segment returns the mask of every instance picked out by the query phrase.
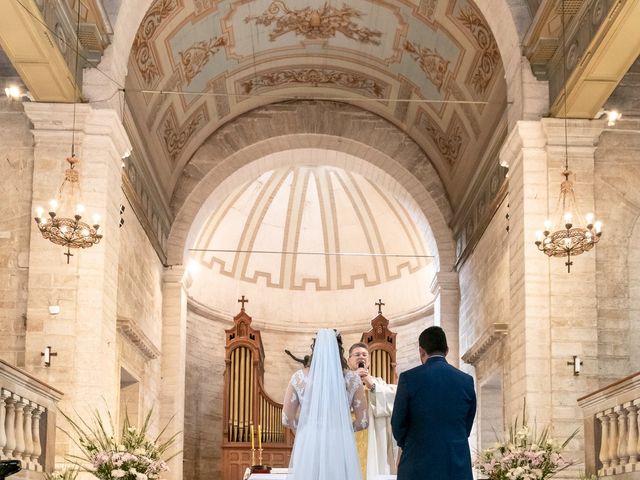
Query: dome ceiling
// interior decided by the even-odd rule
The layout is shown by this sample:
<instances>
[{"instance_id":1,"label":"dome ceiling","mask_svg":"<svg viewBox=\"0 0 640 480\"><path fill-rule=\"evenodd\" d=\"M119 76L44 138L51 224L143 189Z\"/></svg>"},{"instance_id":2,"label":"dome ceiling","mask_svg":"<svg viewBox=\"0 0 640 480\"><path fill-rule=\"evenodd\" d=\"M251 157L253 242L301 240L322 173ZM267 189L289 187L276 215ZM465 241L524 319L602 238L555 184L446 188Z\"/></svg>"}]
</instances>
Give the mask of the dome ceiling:
<instances>
[{"instance_id":1,"label":"dome ceiling","mask_svg":"<svg viewBox=\"0 0 640 480\"><path fill-rule=\"evenodd\" d=\"M140 138L146 139L144 150L167 196L171 196L182 169L202 142L221 125L258 106L293 98L325 98L344 99L389 119L416 140L431 158L454 204L458 202L504 112L506 103L504 74L496 42L475 4L465 0L423 0L417 3L397 0L352 0L345 2L282 0L158 0L150 7L136 36L130 56L126 103Z\"/></svg>"},{"instance_id":2,"label":"dome ceiling","mask_svg":"<svg viewBox=\"0 0 640 480\"><path fill-rule=\"evenodd\" d=\"M337 167L321 166L295 166L271 170L246 183L227 196L205 223L193 247L197 249L217 251L197 251L191 255L213 273L260 286L288 290L333 291L376 286L402 278L406 280L416 272L431 264L425 242L416 225L425 220L411 218L419 209L381 188L361 175ZM401 254L406 256L373 256L369 254ZM290 252L285 254L265 252Z\"/></svg>"}]
</instances>

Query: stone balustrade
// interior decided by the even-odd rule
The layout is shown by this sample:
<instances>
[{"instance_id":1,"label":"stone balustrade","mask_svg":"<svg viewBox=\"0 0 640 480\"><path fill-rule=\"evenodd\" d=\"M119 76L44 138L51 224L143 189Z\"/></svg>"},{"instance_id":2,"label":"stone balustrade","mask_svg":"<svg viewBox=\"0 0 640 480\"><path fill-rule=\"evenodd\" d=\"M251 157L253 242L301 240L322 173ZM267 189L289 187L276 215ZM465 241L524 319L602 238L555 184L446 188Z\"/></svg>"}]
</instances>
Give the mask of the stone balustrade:
<instances>
[{"instance_id":1,"label":"stone balustrade","mask_svg":"<svg viewBox=\"0 0 640 480\"><path fill-rule=\"evenodd\" d=\"M28 373L0 359L0 459L16 459L21 461L23 470L38 472L53 470L55 450L56 410L56 405L63 395L60 391L42 382Z\"/></svg>"},{"instance_id":2,"label":"stone balustrade","mask_svg":"<svg viewBox=\"0 0 640 480\"><path fill-rule=\"evenodd\" d=\"M578 402L583 410L585 438L585 471L590 474L597 474L599 479L610 476L622 479L640 479L640 452L639 429L640 391L640 372L622 379L579 399Z\"/></svg>"}]
</instances>

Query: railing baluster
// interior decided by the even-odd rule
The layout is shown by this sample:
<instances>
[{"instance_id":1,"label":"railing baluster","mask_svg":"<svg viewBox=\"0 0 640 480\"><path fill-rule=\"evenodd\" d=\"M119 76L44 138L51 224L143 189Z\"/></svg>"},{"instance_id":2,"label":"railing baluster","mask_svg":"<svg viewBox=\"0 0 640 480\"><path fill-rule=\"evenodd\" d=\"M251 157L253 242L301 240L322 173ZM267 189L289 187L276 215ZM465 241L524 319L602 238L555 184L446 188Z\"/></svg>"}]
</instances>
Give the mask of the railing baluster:
<instances>
[{"instance_id":1,"label":"railing baluster","mask_svg":"<svg viewBox=\"0 0 640 480\"><path fill-rule=\"evenodd\" d=\"M15 406L15 434L16 444L14 452L14 457L21 460L23 459L23 454L25 449L24 428L24 423L23 419L24 409L28 401L27 401L22 397L18 397Z\"/></svg>"},{"instance_id":2,"label":"railing baluster","mask_svg":"<svg viewBox=\"0 0 640 480\"><path fill-rule=\"evenodd\" d=\"M15 430L15 405L16 399L14 394L10 394L5 400L6 408L5 424L7 440L3 450L6 457L9 458L13 458L14 450L16 445Z\"/></svg>"},{"instance_id":3,"label":"railing baluster","mask_svg":"<svg viewBox=\"0 0 640 480\"><path fill-rule=\"evenodd\" d=\"M34 446L33 452L31 455L31 460L35 467L36 471L43 471L43 462L40 461L40 456L42 452L42 445L40 437L40 422L41 416L45 410L43 406L36 405L36 408L34 408L32 416L32 435Z\"/></svg>"},{"instance_id":4,"label":"railing baluster","mask_svg":"<svg viewBox=\"0 0 640 480\"><path fill-rule=\"evenodd\" d=\"M7 440L6 432L5 428L6 406L5 401L7 397L12 394L3 388L1 388L0 391L0 458L5 458L4 452L4 448L6 444Z\"/></svg>"},{"instance_id":5,"label":"railing baluster","mask_svg":"<svg viewBox=\"0 0 640 480\"><path fill-rule=\"evenodd\" d=\"M623 405L620 405L614 408L618 414L618 439L617 454L619 461L619 465L623 466L628 462L627 447L628 434L627 423L627 413Z\"/></svg>"},{"instance_id":6,"label":"railing baluster","mask_svg":"<svg viewBox=\"0 0 640 480\"><path fill-rule=\"evenodd\" d=\"M602 464L602 471L610 466L609 441L609 418L605 412L599 412L596 417L600 420L602 430L601 438L601 442L599 455L599 459Z\"/></svg>"},{"instance_id":7,"label":"railing baluster","mask_svg":"<svg viewBox=\"0 0 640 480\"><path fill-rule=\"evenodd\" d=\"M610 466L613 467L617 466L619 462L617 455L618 443L618 431L617 412L612 411L608 414L610 421L609 451L610 459Z\"/></svg>"},{"instance_id":8,"label":"railing baluster","mask_svg":"<svg viewBox=\"0 0 640 480\"><path fill-rule=\"evenodd\" d=\"M28 401L24 408L23 415L24 446L25 445L23 456L23 463L26 463L26 468L32 469L31 460L31 456L34 448L32 436L32 412L35 406L33 402Z\"/></svg>"},{"instance_id":9,"label":"railing baluster","mask_svg":"<svg viewBox=\"0 0 640 480\"><path fill-rule=\"evenodd\" d=\"M628 414L629 428L627 450L628 462L632 464L636 463L638 459L638 406L633 404L631 401L626 405L626 410Z\"/></svg>"}]
</instances>

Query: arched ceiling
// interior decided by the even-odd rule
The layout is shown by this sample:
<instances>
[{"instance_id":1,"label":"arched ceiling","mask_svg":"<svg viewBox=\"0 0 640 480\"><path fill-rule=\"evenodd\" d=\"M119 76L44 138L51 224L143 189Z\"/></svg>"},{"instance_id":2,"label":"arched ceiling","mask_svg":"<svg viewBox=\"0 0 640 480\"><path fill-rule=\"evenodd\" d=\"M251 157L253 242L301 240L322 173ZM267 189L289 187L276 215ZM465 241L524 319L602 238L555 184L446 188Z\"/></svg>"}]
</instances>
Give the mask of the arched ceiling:
<instances>
[{"instance_id":1,"label":"arched ceiling","mask_svg":"<svg viewBox=\"0 0 640 480\"><path fill-rule=\"evenodd\" d=\"M189 268L192 280L189 289L190 301L204 311L224 317L237 313L236 299L243 295L250 299L249 310L254 319L267 322L271 327L288 331L315 328L320 324L346 328L368 323L376 309L374 302L382 298L386 304L384 314L395 320L424 318L433 300L433 293L427 288L435 274L435 262L425 237L429 225L420 208L401 185L380 177L373 168L359 174L353 158L342 152L332 152L334 166L323 163L328 157L326 150L309 148L275 153L255 162L256 169L245 167L230 175L227 182L232 188L221 186L215 189L202 207L203 221L194 222L194 239L191 244ZM290 155L297 156L297 161L291 162Z\"/></svg>"},{"instance_id":2,"label":"arched ceiling","mask_svg":"<svg viewBox=\"0 0 640 480\"><path fill-rule=\"evenodd\" d=\"M405 205L410 198L400 198L359 174L341 168L319 165L305 165L302 157L301 165L270 170L246 182L225 197L220 206L211 213L195 242L192 257L209 270L224 276L270 288L324 291L376 286L413 274L431 263L425 241L412 217L419 209L415 204ZM306 152L314 157L314 151Z\"/></svg>"},{"instance_id":3,"label":"arched ceiling","mask_svg":"<svg viewBox=\"0 0 640 480\"><path fill-rule=\"evenodd\" d=\"M291 0L156 0L149 9L137 33L130 56L126 88L127 114L135 126L143 153L149 159L165 194L170 198L183 169L202 142L225 123L258 106L293 98L335 98L356 104L391 121L408 134L423 148L439 173L453 206L458 204L505 112L506 88L501 60L494 38L476 6L468 0L422 0L417 3L399 0L353 0L346 3Z\"/></svg>"}]
</instances>

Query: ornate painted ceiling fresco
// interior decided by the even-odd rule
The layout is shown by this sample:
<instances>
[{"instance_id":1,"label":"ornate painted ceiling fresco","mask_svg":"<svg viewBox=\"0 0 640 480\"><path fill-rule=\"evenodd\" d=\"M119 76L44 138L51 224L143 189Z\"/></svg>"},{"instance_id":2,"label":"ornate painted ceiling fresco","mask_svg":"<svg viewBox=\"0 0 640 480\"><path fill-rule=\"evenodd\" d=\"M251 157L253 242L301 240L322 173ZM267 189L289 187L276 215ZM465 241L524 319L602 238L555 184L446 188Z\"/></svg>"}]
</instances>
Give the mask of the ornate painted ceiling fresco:
<instances>
[{"instance_id":1,"label":"ornate painted ceiling fresco","mask_svg":"<svg viewBox=\"0 0 640 480\"><path fill-rule=\"evenodd\" d=\"M130 55L126 97L128 109L140 137L147 140L144 150L167 196L171 196L181 172L195 150L221 125L258 106L294 98L326 98L343 99L386 118L410 135L427 153L441 177L454 207L459 204L493 134L502 120L506 105L504 73L496 43L480 12L470 0L415 0L351 0L345 3L320 0L157 0L147 13L138 32Z\"/></svg>"}]
</instances>

